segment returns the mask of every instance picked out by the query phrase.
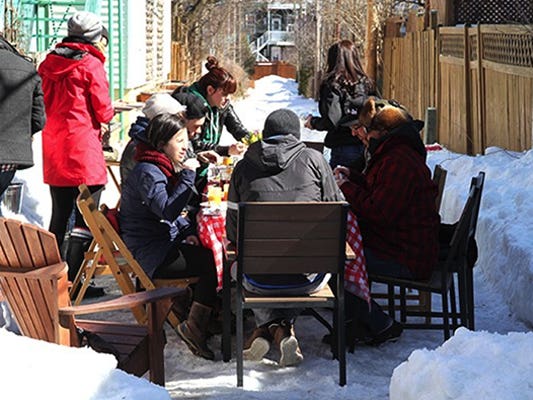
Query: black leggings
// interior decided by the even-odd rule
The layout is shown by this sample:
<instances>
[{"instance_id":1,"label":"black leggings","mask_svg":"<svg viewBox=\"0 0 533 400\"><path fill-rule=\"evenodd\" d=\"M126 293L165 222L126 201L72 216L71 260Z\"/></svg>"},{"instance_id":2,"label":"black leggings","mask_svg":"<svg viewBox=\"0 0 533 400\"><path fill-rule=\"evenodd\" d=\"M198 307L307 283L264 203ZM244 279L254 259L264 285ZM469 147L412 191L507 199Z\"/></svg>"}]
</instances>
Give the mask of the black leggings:
<instances>
[{"instance_id":1,"label":"black leggings","mask_svg":"<svg viewBox=\"0 0 533 400\"><path fill-rule=\"evenodd\" d=\"M52 212L49 231L55 234L58 246L61 250L70 217L73 211L75 211L75 226L78 227L87 228L84 220L76 205L76 199L79 194L78 187L66 187L50 186L50 190L52 201ZM93 194L93 199L98 206L100 200L101 190L105 185L95 185L93 186L88 186L89 191Z\"/></svg>"},{"instance_id":2,"label":"black leggings","mask_svg":"<svg viewBox=\"0 0 533 400\"><path fill-rule=\"evenodd\" d=\"M171 250L163 262L155 271L153 277L161 279L170 278L176 278L199 277L199 280L194 289L193 300L199 303L210 307L214 306L216 301L217 275L216 268L212 251L204 247L180 243L177 247Z\"/></svg>"}]
</instances>

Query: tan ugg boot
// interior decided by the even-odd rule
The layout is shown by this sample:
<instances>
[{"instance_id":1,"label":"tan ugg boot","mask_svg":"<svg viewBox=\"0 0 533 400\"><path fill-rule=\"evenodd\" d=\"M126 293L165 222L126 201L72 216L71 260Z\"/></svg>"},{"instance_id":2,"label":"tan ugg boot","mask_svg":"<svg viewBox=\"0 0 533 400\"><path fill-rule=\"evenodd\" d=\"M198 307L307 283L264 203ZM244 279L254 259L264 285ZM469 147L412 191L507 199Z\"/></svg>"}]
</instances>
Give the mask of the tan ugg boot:
<instances>
[{"instance_id":1,"label":"tan ugg boot","mask_svg":"<svg viewBox=\"0 0 533 400\"><path fill-rule=\"evenodd\" d=\"M268 352L270 348L270 344L272 341L272 337L268 328L265 324L255 329L247 340L244 346L243 355L243 359L250 361L261 361Z\"/></svg>"},{"instance_id":2,"label":"tan ugg boot","mask_svg":"<svg viewBox=\"0 0 533 400\"><path fill-rule=\"evenodd\" d=\"M211 316L212 308L193 301L187 320L179 324L177 328L177 332L180 337L194 354L209 360L214 360L214 353L207 347L206 339L207 327Z\"/></svg>"},{"instance_id":3,"label":"tan ugg boot","mask_svg":"<svg viewBox=\"0 0 533 400\"><path fill-rule=\"evenodd\" d=\"M293 325L289 321L283 320L278 325L274 324L269 327L269 330L274 340L274 343L279 346L280 352L280 356L279 365L285 367L299 364L303 360L303 356L294 333Z\"/></svg>"}]
</instances>

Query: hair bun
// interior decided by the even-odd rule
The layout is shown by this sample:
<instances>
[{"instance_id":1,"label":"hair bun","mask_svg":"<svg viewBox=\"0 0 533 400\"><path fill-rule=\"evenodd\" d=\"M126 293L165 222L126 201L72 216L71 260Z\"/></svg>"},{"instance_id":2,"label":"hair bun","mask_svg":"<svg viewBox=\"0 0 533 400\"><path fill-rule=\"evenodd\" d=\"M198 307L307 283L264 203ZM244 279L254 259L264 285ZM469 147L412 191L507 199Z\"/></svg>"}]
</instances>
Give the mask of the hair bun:
<instances>
[{"instance_id":1,"label":"hair bun","mask_svg":"<svg viewBox=\"0 0 533 400\"><path fill-rule=\"evenodd\" d=\"M209 71L214 68L218 67L218 63L219 65L217 58L213 56L208 56L207 59L207 61L205 65L206 69Z\"/></svg>"}]
</instances>

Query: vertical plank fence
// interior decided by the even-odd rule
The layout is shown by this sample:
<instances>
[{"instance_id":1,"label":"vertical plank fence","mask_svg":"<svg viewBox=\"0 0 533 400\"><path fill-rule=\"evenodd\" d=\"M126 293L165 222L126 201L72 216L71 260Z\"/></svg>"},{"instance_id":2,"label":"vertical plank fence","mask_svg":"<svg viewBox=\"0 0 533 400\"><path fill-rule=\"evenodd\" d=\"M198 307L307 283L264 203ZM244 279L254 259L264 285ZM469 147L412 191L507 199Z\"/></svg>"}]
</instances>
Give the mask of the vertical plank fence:
<instances>
[{"instance_id":1,"label":"vertical plank fence","mask_svg":"<svg viewBox=\"0 0 533 400\"><path fill-rule=\"evenodd\" d=\"M533 125L533 25L480 25L473 27L442 27L438 29L407 33L404 37L385 37L383 52L383 96L397 100L408 107L414 117L423 119L426 107L436 107L438 114L438 141L451 150L469 154L482 153L486 147L496 146L517 151L526 150L532 148Z\"/></svg>"}]
</instances>

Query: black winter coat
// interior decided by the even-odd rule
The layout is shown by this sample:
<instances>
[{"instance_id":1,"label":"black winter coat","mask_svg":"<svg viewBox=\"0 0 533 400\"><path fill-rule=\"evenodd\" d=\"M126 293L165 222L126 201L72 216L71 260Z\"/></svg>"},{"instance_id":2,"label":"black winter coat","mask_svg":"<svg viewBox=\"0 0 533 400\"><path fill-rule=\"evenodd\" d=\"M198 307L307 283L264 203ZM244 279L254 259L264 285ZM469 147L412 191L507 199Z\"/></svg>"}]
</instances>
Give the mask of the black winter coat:
<instances>
[{"instance_id":1,"label":"black winter coat","mask_svg":"<svg viewBox=\"0 0 533 400\"><path fill-rule=\"evenodd\" d=\"M320 117L313 117L311 120L311 125L314 129L328 132L324 141L324 145L329 148L347 145L361 145L360 140L356 137L352 136L350 127L343 125L356 120L360 109L368 97L370 92L370 84L365 79L357 83L354 88L349 89L344 85L332 80L325 80L321 85L320 90L319 107Z\"/></svg>"},{"instance_id":2,"label":"black winter coat","mask_svg":"<svg viewBox=\"0 0 533 400\"><path fill-rule=\"evenodd\" d=\"M0 164L16 164L19 169L31 167L33 163L33 156L31 144L31 138L33 134L39 131L44 127L45 119L43 96L40 78L31 62L15 52L9 43L0 36Z\"/></svg>"},{"instance_id":3,"label":"black winter coat","mask_svg":"<svg viewBox=\"0 0 533 400\"><path fill-rule=\"evenodd\" d=\"M236 208L239 202L250 201L342 201L344 198L335 181L331 169L322 155L315 150L311 149L291 135L280 135L254 143L249 147L242 160L238 162L232 174L228 196L229 206L226 223L227 238L232 242L236 242L237 215Z\"/></svg>"}]
</instances>

